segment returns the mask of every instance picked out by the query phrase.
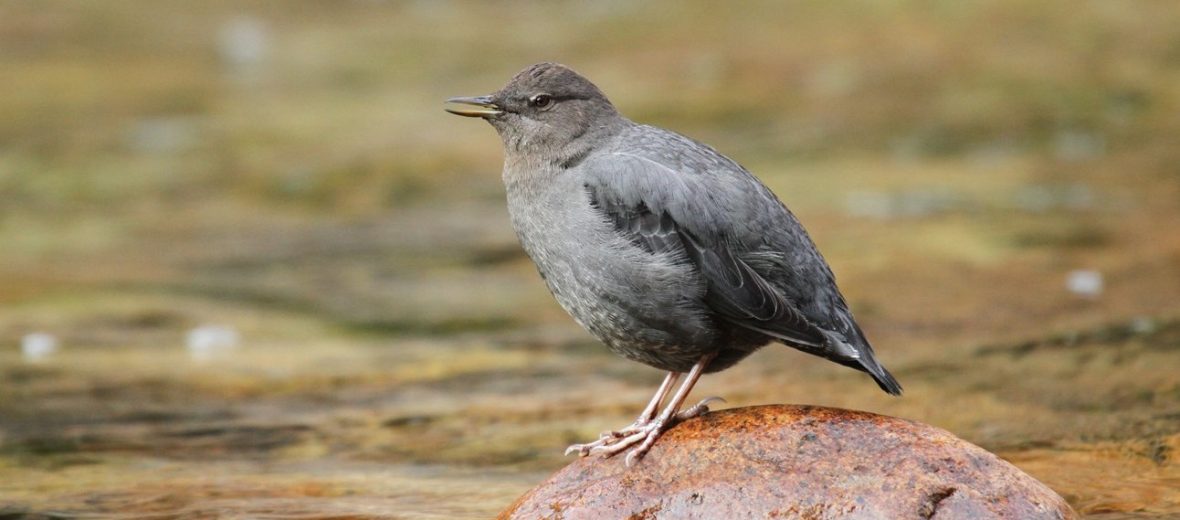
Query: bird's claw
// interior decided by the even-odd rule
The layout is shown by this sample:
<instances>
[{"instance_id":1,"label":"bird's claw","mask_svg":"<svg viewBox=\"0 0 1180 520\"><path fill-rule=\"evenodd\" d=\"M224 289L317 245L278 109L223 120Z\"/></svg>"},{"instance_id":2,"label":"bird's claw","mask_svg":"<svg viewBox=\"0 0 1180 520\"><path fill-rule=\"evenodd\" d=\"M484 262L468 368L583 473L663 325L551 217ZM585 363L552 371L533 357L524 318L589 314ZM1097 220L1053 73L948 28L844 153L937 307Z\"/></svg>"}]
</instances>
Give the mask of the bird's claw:
<instances>
[{"instance_id":1,"label":"bird's claw","mask_svg":"<svg viewBox=\"0 0 1180 520\"><path fill-rule=\"evenodd\" d=\"M632 466L649 451L659 437L669 428L681 420L678 416L673 416L672 420L668 421L657 419L642 425L633 425L619 432L620 436L609 439L602 439L589 444L588 455L598 455L608 458L630 449L625 458L625 463L628 467Z\"/></svg>"},{"instance_id":2,"label":"bird's claw","mask_svg":"<svg viewBox=\"0 0 1180 520\"><path fill-rule=\"evenodd\" d=\"M659 419L647 421L638 421L619 430L602 432L597 440L588 443L570 445L565 452L565 456L576 452L579 456L598 455L607 458L618 454L631 448L624 461L628 467L632 466L649 451L661 434L676 423L705 414L709 411L708 405L713 402L726 402L722 397L712 396L702 400L695 405L673 415L666 421Z\"/></svg>"},{"instance_id":3,"label":"bird's claw","mask_svg":"<svg viewBox=\"0 0 1180 520\"><path fill-rule=\"evenodd\" d=\"M654 444L656 440L662 432L658 430L648 435L640 445L629 452L625 459L625 465L628 467L632 467L641 457L645 455Z\"/></svg>"},{"instance_id":4,"label":"bird's claw","mask_svg":"<svg viewBox=\"0 0 1180 520\"><path fill-rule=\"evenodd\" d=\"M605 458L613 456L626 450L637 444L640 446L631 449L625 460L628 467L632 465L649 450L656 440L670 425L658 420L648 424L628 435L612 442L591 448L590 454L600 455Z\"/></svg>"},{"instance_id":5,"label":"bird's claw","mask_svg":"<svg viewBox=\"0 0 1180 520\"><path fill-rule=\"evenodd\" d=\"M574 444L568 447L565 451L566 456L575 453L583 457L593 453L598 453L607 447L611 446L641 431L645 431L649 424L648 422L637 422L616 431L606 431L601 433L597 440L583 444Z\"/></svg>"},{"instance_id":6,"label":"bird's claw","mask_svg":"<svg viewBox=\"0 0 1180 520\"><path fill-rule=\"evenodd\" d=\"M564 455L567 456L573 453L577 453L581 457L587 456L589 453L593 443L586 444L577 444L571 445L565 450Z\"/></svg>"},{"instance_id":7,"label":"bird's claw","mask_svg":"<svg viewBox=\"0 0 1180 520\"><path fill-rule=\"evenodd\" d=\"M711 396L702 400L694 406L679 412L674 416L677 421L684 420L699 416L709 412L708 405L713 402L726 402L726 400L718 396Z\"/></svg>"}]
</instances>

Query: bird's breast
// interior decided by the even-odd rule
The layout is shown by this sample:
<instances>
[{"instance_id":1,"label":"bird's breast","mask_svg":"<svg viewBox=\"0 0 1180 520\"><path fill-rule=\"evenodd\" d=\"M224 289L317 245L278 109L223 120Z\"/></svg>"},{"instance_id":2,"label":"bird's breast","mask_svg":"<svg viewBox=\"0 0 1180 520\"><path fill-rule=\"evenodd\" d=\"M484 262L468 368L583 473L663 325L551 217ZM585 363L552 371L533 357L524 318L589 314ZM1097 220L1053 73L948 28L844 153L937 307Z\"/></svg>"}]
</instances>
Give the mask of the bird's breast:
<instances>
[{"instance_id":1,"label":"bird's breast","mask_svg":"<svg viewBox=\"0 0 1180 520\"><path fill-rule=\"evenodd\" d=\"M509 210L514 228L523 247L533 261L559 304L581 325L617 352L652 365L651 360L641 358L654 352L682 349L689 355L695 355L695 349L709 348L717 337L703 302L704 282L693 268L667 255L650 254L617 232L611 223L592 206L581 183L565 179L553 181L550 186L508 186Z\"/></svg>"}]
</instances>

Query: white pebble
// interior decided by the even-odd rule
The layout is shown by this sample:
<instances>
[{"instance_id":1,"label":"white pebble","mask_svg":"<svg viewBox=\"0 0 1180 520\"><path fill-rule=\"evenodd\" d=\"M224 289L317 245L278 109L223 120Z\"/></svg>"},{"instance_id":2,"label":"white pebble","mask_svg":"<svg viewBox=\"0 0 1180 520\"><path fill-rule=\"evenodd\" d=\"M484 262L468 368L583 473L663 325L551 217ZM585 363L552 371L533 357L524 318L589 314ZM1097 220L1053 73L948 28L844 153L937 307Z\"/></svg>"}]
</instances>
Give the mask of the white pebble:
<instances>
[{"instance_id":1,"label":"white pebble","mask_svg":"<svg viewBox=\"0 0 1180 520\"><path fill-rule=\"evenodd\" d=\"M1071 271L1067 276L1066 285L1068 290L1075 294L1086 297L1093 298L1101 295L1104 288L1104 282L1102 274L1095 270L1084 269Z\"/></svg>"},{"instance_id":2,"label":"white pebble","mask_svg":"<svg viewBox=\"0 0 1180 520\"><path fill-rule=\"evenodd\" d=\"M36 332L27 334L22 338L21 345L22 353L25 360L29 362L38 362L44 360L53 354L58 349L58 341L56 337L47 333Z\"/></svg>"},{"instance_id":3,"label":"white pebble","mask_svg":"<svg viewBox=\"0 0 1180 520\"><path fill-rule=\"evenodd\" d=\"M247 16L238 16L224 23L220 29L218 39L220 55L223 61L236 68L242 68L254 66L264 61L269 51L270 43L269 31L266 24L261 20Z\"/></svg>"},{"instance_id":4,"label":"white pebble","mask_svg":"<svg viewBox=\"0 0 1180 520\"><path fill-rule=\"evenodd\" d=\"M191 358L195 361L208 361L237 347L240 339L239 333L231 327L219 325L204 325L191 329L186 335L186 345Z\"/></svg>"}]
</instances>

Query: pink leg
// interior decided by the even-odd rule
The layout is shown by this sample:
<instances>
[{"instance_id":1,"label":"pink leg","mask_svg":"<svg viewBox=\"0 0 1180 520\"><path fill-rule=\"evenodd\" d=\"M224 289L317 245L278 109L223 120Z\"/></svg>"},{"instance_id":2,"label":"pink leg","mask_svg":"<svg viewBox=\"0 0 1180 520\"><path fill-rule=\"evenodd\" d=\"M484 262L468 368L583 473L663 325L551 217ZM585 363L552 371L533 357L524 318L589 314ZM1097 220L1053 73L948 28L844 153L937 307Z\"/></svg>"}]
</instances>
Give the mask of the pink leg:
<instances>
[{"instance_id":1,"label":"pink leg","mask_svg":"<svg viewBox=\"0 0 1180 520\"><path fill-rule=\"evenodd\" d=\"M681 375L681 373L669 371L652 399L632 424L617 431L610 431L602 433L598 440L584 444L575 444L568 447L564 454L577 453L581 456L587 456L592 449L609 444L620 438L624 438L639 431L650 423L655 417L660 405Z\"/></svg>"},{"instance_id":2,"label":"pink leg","mask_svg":"<svg viewBox=\"0 0 1180 520\"><path fill-rule=\"evenodd\" d=\"M626 465L631 466L648 451L663 432L678 421L707 412L707 403L717 398L709 398L680 414L679 410L707 365L716 355L711 354L705 356L693 366L686 379L657 417L628 435L590 448L590 452L609 457L619 453L637 444L626 456Z\"/></svg>"},{"instance_id":3,"label":"pink leg","mask_svg":"<svg viewBox=\"0 0 1180 520\"><path fill-rule=\"evenodd\" d=\"M669 371L653 398L648 404L635 422L635 424L645 424L651 421L656 416L659 406L680 377L681 373Z\"/></svg>"}]
</instances>

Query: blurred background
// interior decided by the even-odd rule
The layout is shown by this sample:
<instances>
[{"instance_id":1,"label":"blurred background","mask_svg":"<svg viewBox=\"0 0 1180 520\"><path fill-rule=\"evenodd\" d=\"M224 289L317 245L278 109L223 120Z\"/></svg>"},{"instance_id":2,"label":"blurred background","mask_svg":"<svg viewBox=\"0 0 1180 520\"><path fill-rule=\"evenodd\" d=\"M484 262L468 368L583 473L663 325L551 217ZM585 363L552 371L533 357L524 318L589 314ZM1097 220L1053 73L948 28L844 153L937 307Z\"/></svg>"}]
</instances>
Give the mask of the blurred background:
<instances>
[{"instance_id":1,"label":"blurred background","mask_svg":"<svg viewBox=\"0 0 1180 520\"><path fill-rule=\"evenodd\" d=\"M612 356L563 314L516 243L504 208L499 140L488 125L442 112L447 96L489 94L531 62L562 61L595 81L627 116L708 142L761 177L799 215L830 262L862 326L908 393L890 399L863 375L782 347L769 347L729 371L704 378L696 393L725 396L730 404L806 403L862 409L931 423L996 452L1048 484L1092 518L1162 518L1180 513L1180 37L1180 5L1169 1L670 2L350 1L73 2L46 0L0 2L0 516L321 518L487 518L564 463L563 447L630 422L661 380L658 371Z\"/></svg>"}]
</instances>

